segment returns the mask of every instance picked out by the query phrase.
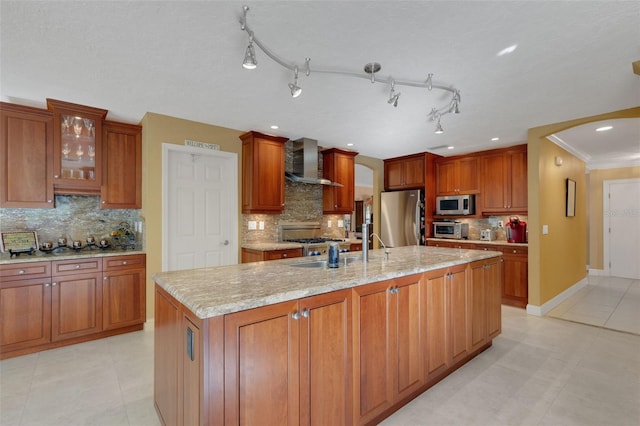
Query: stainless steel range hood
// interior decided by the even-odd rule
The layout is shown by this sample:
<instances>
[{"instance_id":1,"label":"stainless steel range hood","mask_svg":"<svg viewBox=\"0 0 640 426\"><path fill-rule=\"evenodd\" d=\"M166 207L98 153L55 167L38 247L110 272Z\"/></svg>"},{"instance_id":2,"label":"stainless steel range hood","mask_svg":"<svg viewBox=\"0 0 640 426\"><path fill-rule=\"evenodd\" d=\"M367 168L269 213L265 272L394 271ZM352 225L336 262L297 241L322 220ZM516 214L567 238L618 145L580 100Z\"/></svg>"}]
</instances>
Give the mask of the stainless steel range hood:
<instances>
[{"instance_id":1,"label":"stainless steel range hood","mask_svg":"<svg viewBox=\"0 0 640 426\"><path fill-rule=\"evenodd\" d=\"M328 179L324 179L319 176L318 161L318 144L316 140L308 138L301 138L293 142L293 172L285 172L285 176L289 181L310 184L317 184L342 187L343 185L339 183L332 182Z\"/></svg>"}]
</instances>

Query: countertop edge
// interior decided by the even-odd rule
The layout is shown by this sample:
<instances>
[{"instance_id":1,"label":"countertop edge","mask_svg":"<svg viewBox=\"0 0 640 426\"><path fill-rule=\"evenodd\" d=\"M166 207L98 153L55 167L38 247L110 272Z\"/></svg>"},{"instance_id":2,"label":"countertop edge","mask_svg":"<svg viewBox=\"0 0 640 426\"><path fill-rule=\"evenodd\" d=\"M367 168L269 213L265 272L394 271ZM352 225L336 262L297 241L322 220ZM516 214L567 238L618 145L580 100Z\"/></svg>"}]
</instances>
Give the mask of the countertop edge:
<instances>
[{"instance_id":1,"label":"countertop edge","mask_svg":"<svg viewBox=\"0 0 640 426\"><path fill-rule=\"evenodd\" d=\"M17 257L9 258L9 255L4 253L0 256L0 265L8 265L34 262L55 261L80 259L99 257L109 257L146 254L146 252L142 250L117 250L113 251L93 250L78 252L71 252L60 254L50 254L38 252L38 253L32 255L22 254Z\"/></svg>"}]
</instances>

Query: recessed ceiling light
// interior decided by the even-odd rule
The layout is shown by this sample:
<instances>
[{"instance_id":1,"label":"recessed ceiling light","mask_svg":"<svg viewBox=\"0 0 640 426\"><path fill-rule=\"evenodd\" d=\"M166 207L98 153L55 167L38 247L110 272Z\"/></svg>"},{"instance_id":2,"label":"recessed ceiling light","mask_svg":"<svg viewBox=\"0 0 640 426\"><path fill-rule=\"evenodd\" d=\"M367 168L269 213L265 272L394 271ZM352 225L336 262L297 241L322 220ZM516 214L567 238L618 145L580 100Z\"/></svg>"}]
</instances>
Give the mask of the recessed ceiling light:
<instances>
[{"instance_id":1,"label":"recessed ceiling light","mask_svg":"<svg viewBox=\"0 0 640 426\"><path fill-rule=\"evenodd\" d=\"M347 143L347 146L352 147L350 146L354 146L354 144L352 143Z\"/></svg>"},{"instance_id":2,"label":"recessed ceiling light","mask_svg":"<svg viewBox=\"0 0 640 426\"><path fill-rule=\"evenodd\" d=\"M279 126L277 125L271 125L270 128L274 130L279 129Z\"/></svg>"},{"instance_id":3,"label":"recessed ceiling light","mask_svg":"<svg viewBox=\"0 0 640 426\"><path fill-rule=\"evenodd\" d=\"M447 149L451 150L454 149L454 146L447 146Z\"/></svg>"},{"instance_id":4,"label":"recessed ceiling light","mask_svg":"<svg viewBox=\"0 0 640 426\"><path fill-rule=\"evenodd\" d=\"M501 56L509 54L515 51L517 47L517 44L513 44L513 45L503 49L497 53L497 56Z\"/></svg>"},{"instance_id":5,"label":"recessed ceiling light","mask_svg":"<svg viewBox=\"0 0 640 426\"><path fill-rule=\"evenodd\" d=\"M602 126L604 127L600 127L595 130L599 132L600 132L609 130L613 128L612 126Z\"/></svg>"},{"instance_id":6,"label":"recessed ceiling light","mask_svg":"<svg viewBox=\"0 0 640 426\"><path fill-rule=\"evenodd\" d=\"M501 138L497 137L495 137L490 140L492 141L497 141Z\"/></svg>"}]
</instances>

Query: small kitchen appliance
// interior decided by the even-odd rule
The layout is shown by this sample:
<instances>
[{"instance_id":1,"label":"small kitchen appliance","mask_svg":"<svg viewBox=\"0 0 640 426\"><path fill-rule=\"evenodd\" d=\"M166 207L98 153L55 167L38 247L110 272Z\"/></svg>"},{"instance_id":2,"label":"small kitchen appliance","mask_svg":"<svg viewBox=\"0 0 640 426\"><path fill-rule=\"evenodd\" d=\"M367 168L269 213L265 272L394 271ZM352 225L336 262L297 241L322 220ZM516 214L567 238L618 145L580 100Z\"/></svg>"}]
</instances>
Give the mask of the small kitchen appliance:
<instances>
[{"instance_id":1,"label":"small kitchen appliance","mask_svg":"<svg viewBox=\"0 0 640 426\"><path fill-rule=\"evenodd\" d=\"M496 239L496 234L494 230L490 229L485 229L480 231L480 240L483 241L492 241Z\"/></svg>"},{"instance_id":2,"label":"small kitchen appliance","mask_svg":"<svg viewBox=\"0 0 640 426\"><path fill-rule=\"evenodd\" d=\"M509 221L506 226L507 240L510 243L527 243L527 233L526 222L520 220L517 216L512 216L514 217L510 217Z\"/></svg>"},{"instance_id":3,"label":"small kitchen appliance","mask_svg":"<svg viewBox=\"0 0 640 426\"><path fill-rule=\"evenodd\" d=\"M469 224L452 221L444 221L440 222L433 222L434 230L434 237L437 238L462 239L468 239L469 228Z\"/></svg>"},{"instance_id":4,"label":"small kitchen appliance","mask_svg":"<svg viewBox=\"0 0 640 426\"><path fill-rule=\"evenodd\" d=\"M436 215L455 215L459 216L475 214L475 195L471 194L472 195L436 196Z\"/></svg>"}]
</instances>

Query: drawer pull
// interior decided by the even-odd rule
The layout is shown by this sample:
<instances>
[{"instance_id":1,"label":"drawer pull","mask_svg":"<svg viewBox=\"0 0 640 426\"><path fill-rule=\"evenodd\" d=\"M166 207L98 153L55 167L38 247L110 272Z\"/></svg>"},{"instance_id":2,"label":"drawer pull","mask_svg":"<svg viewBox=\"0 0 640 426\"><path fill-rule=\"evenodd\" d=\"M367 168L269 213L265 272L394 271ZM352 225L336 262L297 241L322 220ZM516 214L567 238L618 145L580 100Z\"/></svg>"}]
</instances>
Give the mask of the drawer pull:
<instances>
[{"instance_id":1,"label":"drawer pull","mask_svg":"<svg viewBox=\"0 0 640 426\"><path fill-rule=\"evenodd\" d=\"M123 265L127 265L127 261L123 261L122 263Z\"/></svg>"},{"instance_id":2,"label":"drawer pull","mask_svg":"<svg viewBox=\"0 0 640 426\"><path fill-rule=\"evenodd\" d=\"M283 255L283 258L285 258L287 257L287 253L283 253L282 257Z\"/></svg>"},{"instance_id":3,"label":"drawer pull","mask_svg":"<svg viewBox=\"0 0 640 426\"><path fill-rule=\"evenodd\" d=\"M54 282L50 285L55 286L57 286L57 284L58 283Z\"/></svg>"},{"instance_id":4,"label":"drawer pull","mask_svg":"<svg viewBox=\"0 0 640 426\"><path fill-rule=\"evenodd\" d=\"M18 274L22 275L23 274L27 271L23 270L19 270Z\"/></svg>"},{"instance_id":5,"label":"drawer pull","mask_svg":"<svg viewBox=\"0 0 640 426\"><path fill-rule=\"evenodd\" d=\"M79 269L80 267L80 266L78 263L76 266L75 264L75 269Z\"/></svg>"}]
</instances>

